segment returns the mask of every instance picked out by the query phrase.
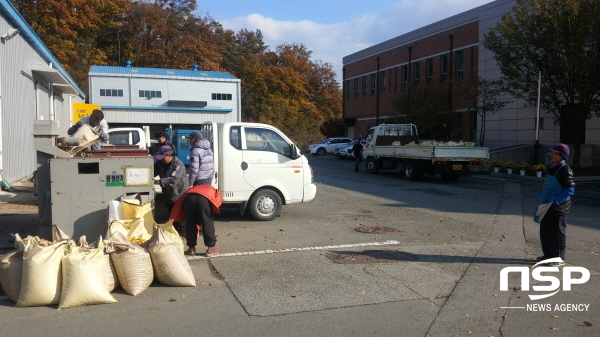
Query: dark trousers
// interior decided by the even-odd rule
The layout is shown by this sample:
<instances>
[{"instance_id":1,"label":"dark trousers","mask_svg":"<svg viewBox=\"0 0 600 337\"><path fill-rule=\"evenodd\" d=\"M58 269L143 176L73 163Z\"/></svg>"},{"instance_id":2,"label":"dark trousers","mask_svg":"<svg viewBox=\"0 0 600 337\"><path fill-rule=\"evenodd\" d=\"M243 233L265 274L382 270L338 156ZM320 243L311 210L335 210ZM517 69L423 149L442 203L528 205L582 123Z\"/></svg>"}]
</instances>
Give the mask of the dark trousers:
<instances>
[{"instance_id":1,"label":"dark trousers","mask_svg":"<svg viewBox=\"0 0 600 337\"><path fill-rule=\"evenodd\" d=\"M559 257L565 261L566 239L566 215L561 215L557 214L554 206L551 206L547 213L542 219L540 223L540 238L544 257L548 258Z\"/></svg>"},{"instance_id":2,"label":"dark trousers","mask_svg":"<svg viewBox=\"0 0 600 337\"><path fill-rule=\"evenodd\" d=\"M359 171L359 165L361 161L362 157L362 155L355 157L355 166L354 171L357 172Z\"/></svg>"},{"instance_id":3,"label":"dark trousers","mask_svg":"<svg viewBox=\"0 0 600 337\"><path fill-rule=\"evenodd\" d=\"M173 225L177 232L182 236L184 235L184 225L179 222L173 222ZM167 209L168 217L169 219L174 205L174 203L170 203L166 201L165 202L165 208Z\"/></svg>"},{"instance_id":4,"label":"dark trousers","mask_svg":"<svg viewBox=\"0 0 600 337\"><path fill-rule=\"evenodd\" d=\"M204 244L208 247L214 247L217 241L215 233L214 220L214 214L210 202L203 195L191 193L186 196L183 204L186 217L186 223L185 230L187 245L190 247L195 247L197 242L197 237L198 231L196 225L201 225Z\"/></svg>"}]
</instances>

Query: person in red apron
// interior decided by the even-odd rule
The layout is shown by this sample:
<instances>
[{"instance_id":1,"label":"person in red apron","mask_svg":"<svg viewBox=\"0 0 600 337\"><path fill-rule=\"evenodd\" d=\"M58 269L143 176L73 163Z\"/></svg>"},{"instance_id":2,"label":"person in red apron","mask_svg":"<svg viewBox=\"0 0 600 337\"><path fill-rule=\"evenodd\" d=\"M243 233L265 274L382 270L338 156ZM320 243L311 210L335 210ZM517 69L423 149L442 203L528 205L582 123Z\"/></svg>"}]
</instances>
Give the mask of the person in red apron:
<instances>
[{"instance_id":1,"label":"person in red apron","mask_svg":"<svg viewBox=\"0 0 600 337\"><path fill-rule=\"evenodd\" d=\"M536 213L534 217L534 221L540 223L540 239L542 247L543 255L537 258L537 262L558 257L563 261L547 263L551 266L560 266L564 265L566 245L566 215L571 212L571 197L574 193L575 182L574 181L574 173L566 163L569 156L569 149L567 145L559 143L549 150L551 162L548 166L547 174L542 189L538 192Z\"/></svg>"}]
</instances>

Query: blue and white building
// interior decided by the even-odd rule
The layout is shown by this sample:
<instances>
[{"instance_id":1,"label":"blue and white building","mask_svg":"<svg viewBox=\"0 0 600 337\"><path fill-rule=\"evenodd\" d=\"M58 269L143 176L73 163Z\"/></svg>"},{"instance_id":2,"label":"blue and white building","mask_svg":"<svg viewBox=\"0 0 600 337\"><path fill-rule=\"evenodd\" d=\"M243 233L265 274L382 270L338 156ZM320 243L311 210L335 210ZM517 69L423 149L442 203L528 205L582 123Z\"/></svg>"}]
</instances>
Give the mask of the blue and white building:
<instances>
[{"instance_id":1,"label":"blue and white building","mask_svg":"<svg viewBox=\"0 0 600 337\"><path fill-rule=\"evenodd\" d=\"M129 61L123 66L92 66L88 74L89 84L89 103L100 105L110 127L153 125L169 126L198 125L205 121L222 122L236 122L241 120L241 80L227 72L203 71L194 66L191 70L133 67Z\"/></svg>"}]
</instances>

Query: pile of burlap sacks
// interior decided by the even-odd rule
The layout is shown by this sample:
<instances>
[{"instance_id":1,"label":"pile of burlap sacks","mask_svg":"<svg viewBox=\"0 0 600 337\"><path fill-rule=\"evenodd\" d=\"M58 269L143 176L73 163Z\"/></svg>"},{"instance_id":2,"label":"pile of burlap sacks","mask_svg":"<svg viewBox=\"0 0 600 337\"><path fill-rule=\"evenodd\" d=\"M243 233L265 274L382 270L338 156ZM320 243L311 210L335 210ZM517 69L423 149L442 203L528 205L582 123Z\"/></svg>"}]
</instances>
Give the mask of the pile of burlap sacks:
<instances>
[{"instance_id":1,"label":"pile of burlap sacks","mask_svg":"<svg viewBox=\"0 0 600 337\"><path fill-rule=\"evenodd\" d=\"M119 201L118 214L125 219L110 221L105 238L100 237L96 242L88 245L85 235L75 242L57 227L53 227L53 241L48 241L32 235L24 239L15 234L15 251L0 257L0 283L6 295L20 307L58 305L58 309L97 304L113 303L117 302L111 294L120 285L126 293L135 296L147 289L153 281L155 276L160 283L170 286L196 286L195 279L189 264L183 252L183 242L171 222L164 224L156 224L152 215L150 203L140 205L133 200Z\"/></svg>"}]
</instances>

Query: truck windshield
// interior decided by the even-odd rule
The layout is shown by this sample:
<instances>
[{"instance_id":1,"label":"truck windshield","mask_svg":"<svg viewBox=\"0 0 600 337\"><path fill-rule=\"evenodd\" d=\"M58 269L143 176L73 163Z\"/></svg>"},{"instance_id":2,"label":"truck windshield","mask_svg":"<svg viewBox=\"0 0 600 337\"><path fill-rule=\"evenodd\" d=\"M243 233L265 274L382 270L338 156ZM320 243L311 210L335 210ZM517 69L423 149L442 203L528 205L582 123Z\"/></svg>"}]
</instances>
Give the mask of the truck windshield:
<instances>
[{"instance_id":1,"label":"truck windshield","mask_svg":"<svg viewBox=\"0 0 600 337\"><path fill-rule=\"evenodd\" d=\"M246 146L248 150L254 150L276 152L280 154L284 154L286 149L289 145L287 141L274 131L268 129L256 128L245 128Z\"/></svg>"}]
</instances>

